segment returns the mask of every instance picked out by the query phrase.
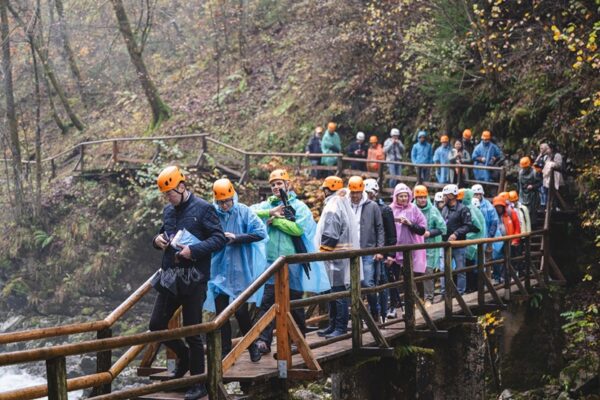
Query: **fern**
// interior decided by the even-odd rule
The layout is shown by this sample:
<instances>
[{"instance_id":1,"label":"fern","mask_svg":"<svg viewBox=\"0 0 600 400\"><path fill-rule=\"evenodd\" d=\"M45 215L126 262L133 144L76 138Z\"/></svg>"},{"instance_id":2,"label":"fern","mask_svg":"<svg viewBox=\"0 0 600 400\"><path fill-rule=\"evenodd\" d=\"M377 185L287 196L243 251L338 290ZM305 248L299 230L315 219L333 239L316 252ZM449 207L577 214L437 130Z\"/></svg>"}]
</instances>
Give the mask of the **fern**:
<instances>
[{"instance_id":1,"label":"fern","mask_svg":"<svg viewBox=\"0 0 600 400\"><path fill-rule=\"evenodd\" d=\"M54 238L54 235L50 235L44 231L40 230L36 230L33 235L34 236L34 240L36 247L42 250L44 249L51 244Z\"/></svg>"}]
</instances>

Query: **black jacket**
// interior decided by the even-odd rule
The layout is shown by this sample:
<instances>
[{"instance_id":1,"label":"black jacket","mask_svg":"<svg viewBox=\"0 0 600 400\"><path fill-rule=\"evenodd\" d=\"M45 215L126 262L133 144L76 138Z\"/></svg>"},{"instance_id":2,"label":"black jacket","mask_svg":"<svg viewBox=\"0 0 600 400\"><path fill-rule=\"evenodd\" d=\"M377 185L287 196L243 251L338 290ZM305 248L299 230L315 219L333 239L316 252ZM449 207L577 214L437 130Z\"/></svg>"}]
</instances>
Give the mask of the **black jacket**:
<instances>
[{"instance_id":1,"label":"black jacket","mask_svg":"<svg viewBox=\"0 0 600 400\"><path fill-rule=\"evenodd\" d=\"M391 208L383 202L383 200L379 199L378 204L381 211L384 229L384 246L392 246L396 245L397 239L396 230L393 212ZM393 258L396 254L392 253L385 255Z\"/></svg>"},{"instance_id":2,"label":"black jacket","mask_svg":"<svg viewBox=\"0 0 600 400\"><path fill-rule=\"evenodd\" d=\"M353 141L346 149L346 156L354 158L367 158L368 152L368 145L364 142L359 144L357 141ZM360 162L354 162L354 161L350 163L352 169L367 171L366 163ZM361 154L356 154L354 153L359 150L363 153Z\"/></svg>"},{"instance_id":3,"label":"black jacket","mask_svg":"<svg viewBox=\"0 0 600 400\"><path fill-rule=\"evenodd\" d=\"M201 274L200 282L207 282L210 278L211 254L220 250L226 245L227 240L224 234L217 215L214 206L190 193L188 200L176 207L169 204L163 209L163 225L160 230L159 234L166 232L170 237L178 231L184 228L202 242L190 246L193 260L188 260L181 257L174 257L177 251L170 246L164 251L162 262L162 269L165 270L174 267L196 267Z\"/></svg>"},{"instance_id":4,"label":"black jacket","mask_svg":"<svg viewBox=\"0 0 600 400\"><path fill-rule=\"evenodd\" d=\"M315 153L317 154L322 153L321 144L321 138L316 136L317 135L313 135L310 140L306 147L306 151L310 153Z\"/></svg>"},{"instance_id":5,"label":"black jacket","mask_svg":"<svg viewBox=\"0 0 600 400\"><path fill-rule=\"evenodd\" d=\"M454 207L445 206L442 211L442 215L446 223L447 229L446 235L443 235L443 240L447 241L449 236L453 234L457 236L457 240L466 240L466 234L472 231L473 227L471 214L469 208L464 206L458 201Z\"/></svg>"}]
</instances>

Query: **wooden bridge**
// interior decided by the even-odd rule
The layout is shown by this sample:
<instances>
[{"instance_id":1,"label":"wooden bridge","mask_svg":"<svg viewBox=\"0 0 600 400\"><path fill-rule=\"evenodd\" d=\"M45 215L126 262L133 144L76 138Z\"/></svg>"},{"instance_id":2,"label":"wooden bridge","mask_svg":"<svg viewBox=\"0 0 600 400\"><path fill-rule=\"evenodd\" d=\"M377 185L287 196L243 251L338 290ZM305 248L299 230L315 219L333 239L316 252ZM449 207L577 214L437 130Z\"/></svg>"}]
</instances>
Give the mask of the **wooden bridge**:
<instances>
[{"instance_id":1,"label":"wooden bridge","mask_svg":"<svg viewBox=\"0 0 600 400\"><path fill-rule=\"evenodd\" d=\"M246 383L275 381L290 382L318 379L336 366L335 362L348 356L359 357L368 356L393 357L395 342L411 343L423 338L437 338L443 341L449 331L440 328L446 323L475 322L477 314L505 308L515 297L529 296L533 288L564 283L564 277L550 254L550 218L556 192L551 189L542 229L524 234L487 239L385 247L326 253L301 254L279 258L214 320L193 326L177 327L174 323L172 329L125 336L112 336L112 327L151 290L150 278L103 320L0 334L0 344L27 342L86 332L96 332L96 339L46 347L0 353L0 366L45 361L47 371L47 384L0 393L0 399L31 399L47 396L51 399L66 399L69 391L92 388L97 399L127 399L131 398L162 399L183 398L183 393L172 391L200 382L206 382L210 399L231 399L239 397L227 393L223 383L235 381ZM303 299L290 301L288 276L290 264L336 259L351 259L351 287L345 292L315 295L306 293ZM153 365L161 341L205 333L207 348L207 370L205 374L164 381L165 367ZM274 275L276 302L245 336L237 340L231 352L222 361L220 328L246 300ZM321 338L312 332L303 337L290 313L292 308L305 307L309 324L326 319L325 315L313 315L319 304L341 297L351 297L351 332L346 335L330 339ZM359 256L403 251L406 263L401 280L366 289L360 286ZM404 302L404 314L402 318L376 323L363 303L362 296L392 288L400 289ZM459 272L477 271L477 292L460 296L453 282L452 249L466 245L477 245L478 263ZM414 278L411 263L413 250L439 248L444 252L445 271ZM245 351L264 327L274 320L276 325L275 354L263 356L259 363L251 363ZM111 382L143 352L138 372L142 376L148 376L155 381L139 387L111 392ZM442 302L426 308L414 289L417 282L445 277L446 289ZM65 357L96 352L97 373L89 375L67 379ZM221 143L203 134L195 165L206 163L209 142L230 150L230 146ZM499 241L504 242L504 258L497 260L485 260L483 246ZM230 173L239 172L239 179L243 181L252 175L250 157L267 157L260 153L243 152L244 167L240 172L229 167ZM494 264L503 264L504 284L492 285L489 272ZM511 255L510 244L515 238L523 242L523 254ZM307 159L304 153L268 153L288 157ZM127 349L116 362L112 364L112 350ZM344 155L334 155L340 161L334 172L343 173ZM81 150L77 168L83 172L85 151ZM524 266L524 273L519 276L516 271L516 262ZM113 162L121 162L113 144ZM396 177L408 182L414 177ZM381 182L391 176L379 176ZM298 169L304 167L300 160ZM95 145L89 142L82 146Z\"/></svg>"}]
</instances>

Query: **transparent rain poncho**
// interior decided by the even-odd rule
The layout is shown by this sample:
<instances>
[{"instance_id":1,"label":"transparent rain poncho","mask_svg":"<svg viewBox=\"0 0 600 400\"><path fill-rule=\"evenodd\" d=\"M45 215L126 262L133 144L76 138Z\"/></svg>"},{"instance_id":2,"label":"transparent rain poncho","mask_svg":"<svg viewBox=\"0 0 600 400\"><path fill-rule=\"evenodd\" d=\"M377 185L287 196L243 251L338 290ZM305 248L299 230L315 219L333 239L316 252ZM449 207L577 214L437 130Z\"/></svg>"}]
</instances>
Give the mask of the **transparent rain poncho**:
<instances>
[{"instance_id":1,"label":"transparent rain poncho","mask_svg":"<svg viewBox=\"0 0 600 400\"><path fill-rule=\"evenodd\" d=\"M327 198L318 224L314 240L316 249L325 249L325 251L359 249L360 245L356 221L350 203L349 198L338 194L333 194ZM341 260L326 261L325 266L332 286L346 286L350 284L350 259L339 259Z\"/></svg>"},{"instance_id":2,"label":"transparent rain poncho","mask_svg":"<svg viewBox=\"0 0 600 400\"><path fill-rule=\"evenodd\" d=\"M238 235L249 234L259 236L262 240L249 243L229 243L220 251L212 254L211 265L211 278L208 283L207 298L204 305L205 310L215 312L215 299L218 294L228 295L231 301L241 294L267 267L266 256L266 245L268 238L266 226L247 206L238 202L237 195L234 196L234 204L230 210L226 212L222 210L215 204L216 211L224 232L228 232ZM264 285L250 297L247 302L260 304L264 290Z\"/></svg>"},{"instance_id":3,"label":"transparent rain poncho","mask_svg":"<svg viewBox=\"0 0 600 400\"><path fill-rule=\"evenodd\" d=\"M315 293L321 293L331 289L328 277L322 262L310 262L310 277L307 277L301 264L289 264L289 285L292 290ZM302 201L298 200L296 195L292 190L288 194L288 201L290 206L294 208L296 221L295 222L303 231L301 237L308 253L315 253L315 247L313 241L317 225L309 208ZM275 252L276 254L278 249L288 248L291 243L289 235L270 223L267 228L269 239L267 254ZM267 211L282 204L281 200L276 196L271 196L265 201L251 206L251 209L260 216L265 224L269 217ZM267 282L274 285L274 276ZM271 263L276 260L267 258L267 263Z\"/></svg>"},{"instance_id":4,"label":"transparent rain poncho","mask_svg":"<svg viewBox=\"0 0 600 400\"><path fill-rule=\"evenodd\" d=\"M464 206L468 207L471 213L473 225L480 231L476 232L471 232L466 235L467 240L487 238L487 228L484 216L480 209L473 205L472 201L474 194L471 189L466 189L462 203ZM477 245L469 245L466 250L466 259L477 261Z\"/></svg>"}]
</instances>

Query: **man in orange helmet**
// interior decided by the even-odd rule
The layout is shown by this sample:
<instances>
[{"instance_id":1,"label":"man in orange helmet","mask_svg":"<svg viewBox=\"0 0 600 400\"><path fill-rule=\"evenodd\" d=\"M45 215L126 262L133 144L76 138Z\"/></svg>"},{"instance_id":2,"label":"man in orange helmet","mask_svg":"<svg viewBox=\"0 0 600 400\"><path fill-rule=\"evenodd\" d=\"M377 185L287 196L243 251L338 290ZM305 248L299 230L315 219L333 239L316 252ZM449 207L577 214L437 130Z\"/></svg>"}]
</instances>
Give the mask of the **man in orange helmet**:
<instances>
[{"instance_id":1,"label":"man in orange helmet","mask_svg":"<svg viewBox=\"0 0 600 400\"><path fill-rule=\"evenodd\" d=\"M195 325L202 322L202 306L206 298L207 283L210 278L211 255L224 247L227 241L214 208L211 204L196 196L187 189L185 177L177 166L169 166L162 170L157 179L158 186L168 202L163 211L163 226L153 240L154 247L163 251L161 270L152 281L153 286L158 292L149 325L151 331L168 329L168 323L177 309L182 306L183 326ZM178 361L171 378L181 378L189 370L191 375L198 375L205 372L204 348L200 334L186 337L187 346L181 339L173 339L163 343L177 355ZM204 384L195 384L185 394L185 400L195 400L205 396L207 392ZM181 237L187 235L189 240L173 245L172 241L178 232L182 232Z\"/></svg>"},{"instance_id":2,"label":"man in orange helmet","mask_svg":"<svg viewBox=\"0 0 600 400\"><path fill-rule=\"evenodd\" d=\"M518 177L518 198L522 204L526 206L530 213L531 227L537 227L537 212L540 205L540 198L539 191L542 184L542 179L541 174L537 173L531 165L532 163L530 157L523 157L520 161L520 169Z\"/></svg>"},{"instance_id":3,"label":"man in orange helmet","mask_svg":"<svg viewBox=\"0 0 600 400\"><path fill-rule=\"evenodd\" d=\"M490 131L486 130L482 132L481 141L475 148L472 154L473 165L492 166L496 165L496 162L503 158L503 154L497 145L491 141L492 135ZM473 172L475 180L491 182L492 176L489 170L474 169Z\"/></svg>"}]
</instances>

